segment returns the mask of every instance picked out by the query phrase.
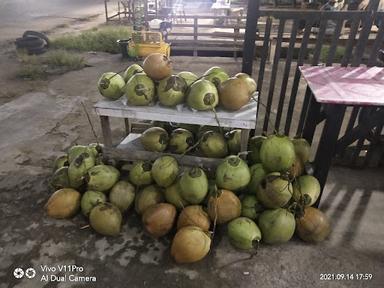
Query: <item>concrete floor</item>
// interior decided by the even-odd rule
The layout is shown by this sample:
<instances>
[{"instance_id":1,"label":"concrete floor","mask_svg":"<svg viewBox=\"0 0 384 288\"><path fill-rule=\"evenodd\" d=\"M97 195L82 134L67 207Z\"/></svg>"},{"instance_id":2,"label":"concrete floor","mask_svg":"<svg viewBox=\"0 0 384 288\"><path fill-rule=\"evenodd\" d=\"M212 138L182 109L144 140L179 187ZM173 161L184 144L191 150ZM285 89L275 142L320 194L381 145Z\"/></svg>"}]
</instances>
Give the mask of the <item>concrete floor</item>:
<instances>
[{"instance_id":1,"label":"concrete floor","mask_svg":"<svg viewBox=\"0 0 384 288\"><path fill-rule=\"evenodd\" d=\"M85 26L90 24L89 21L83 21L91 16L93 22L101 23L105 21L104 8L104 0L84 0L80 1L74 0L2 0L0 3L0 42L5 41L13 40L17 37L21 37L24 30L32 30L49 32L53 29L60 27L65 28L71 27L72 30L87 29Z\"/></svg>"},{"instance_id":2,"label":"concrete floor","mask_svg":"<svg viewBox=\"0 0 384 288\"><path fill-rule=\"evenodd\" d=\"M245 262L250 255L236 250L230 246L225 235L225 227L220 227L215 237L212 251L203 261L189 265L176 265L169 256L170 237L154 240L143 234L138 217L131 213L127 217L120 236L116 238L107 238L96 234L89 228L81 229L87 222L81 215L71 220L52 220L44 215L43 207L49 196L47 182L51 173L54 158L75 143L88 143L94 141L80 104L81 100L92 112L92 105L100 99L96 89L96 80L103 71L118 71L130 63L121 61L119 55L98 54L84 54L91 67L49 79L45 85L34 88L34 92L5 99L0 108L0 153L2 160L0 167L0 226L2 230L0 237L0 288L11 287L196 287L349 287L382 287L384 262L384 225L383 221L384 191L384 170L353 170L342 168L332 168L321 206L332 222L333 231L328 240L318 245L310 245L295 239L284 245L274 246L262 245L256 256ZM231 75L239 71L240 63L232 59L210 58L174 57L176 72L187 69L200 74L212 65L222 65ZM86 286L71 282L49 283L40 281L43 275L68 275L77 273L42 272L41 265L56 266L74 264L85 270L76 274L80 276L95 276L97 281ZM372 281L320 281L320 273L372 273ZM14 279L13 272L16 267L37 269L37 276L33 279ZM119 140L123 127L120 122L113 121L115 140ZM91 119L100 133L97 117L91 112ZM240 259L244 261L232 263Z\"/></svg>"},{"instance_id":3,"label":"concrete floor","mask_svg":"<svg viewBox=\"0 0 384 288\"><path fill-rule=\"evenodd\" d=\"M72 220L55 220L44 217L43 206L47 198L46 180L49 175L40 171L32 171L9 175L1 181L2 199L1 207L2 211L0 245L1 260L0 265L0 287L79 287L80 283L72 282L49 283L41 282L42 275L64 275L95 276L97 281L83 287L274 287L382 287L384 262L384 225L382 221L384 200L384 190L383 171L363 171L334 168L331 172L322 203L320 208L331 218L333 231L328 240L318 245L310 245L295 239L284 245L273 246L261 245L259 252L250 260L235 263L240 259L248 258L249 254L238 251L231 247L225 236L225 227L220 227L210 253L203 261L189 265L176 265L169 256L170 237L154 240L143 234L138 218L132 212L128 215L120 236L116 238L108 238L97 235L89 229L80 229L86 222L80 215ZM371 273L374 278L369 281L320 281L321 273ZM41 272L41 265L53 266L74 264L85 269L80 273ZM26 268L31 266L37 270L37 276L33 279L15 279L12 274L16 267ZM18 184L11 187L4 187L5 183L17 180Z\"/></svg>"}]
</instances>

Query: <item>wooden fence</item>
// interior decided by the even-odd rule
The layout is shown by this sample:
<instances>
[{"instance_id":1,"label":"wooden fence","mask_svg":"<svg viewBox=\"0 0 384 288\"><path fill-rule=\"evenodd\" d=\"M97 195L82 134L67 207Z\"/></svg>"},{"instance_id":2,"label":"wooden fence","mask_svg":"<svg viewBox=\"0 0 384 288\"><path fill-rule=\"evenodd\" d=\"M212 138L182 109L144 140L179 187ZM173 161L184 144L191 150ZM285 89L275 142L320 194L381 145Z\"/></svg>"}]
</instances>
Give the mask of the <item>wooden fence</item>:
<instances>
[{"instance_id":1,"label":"wooden fence","mask_svg":"<svg viewBox=\"0 0 384 288\"><path fill-rule=\"evenodd\" d=\"M257 13L248 13L243 54L243 72L252 73L254 61L255 43L259 38L256 34L255 28L259 20L267 18L264 34L260 62L257 62L257 89L260 94L260 102L258 119L260 124L259 130L268 133L278 131L292 136L297 135L301 136L309 105L312 96L309 88L299 90L303 85L298 67L304 64L316 65L320 64L330 66L336 62L336 52L343 46L343 56L337 61L343 66L358 66L364 64L370 66L377 66L378 52L383 47L384 37L384 25L381 25L376 33L372 34L371 30L374 24L378 20L384 21L384 12L376 12L377 8L369 11L342 11L338 12L318 11L274 10L261 10L257 5L257 1L250 1L249 11L253 11ZM382 163L384 154L383 125L373 128L369 140L366 135L355 135L352 142L338 147L338 154L343 162L354 165L367 165L376 166ZM345 115L343 128L339 137L341 139L351 132L358 124L362 114L367 112L367 108L355 106L347 109ZM274 50L270 70L266 77L266 66L269 59L271 41L272 21L278 21L278 31L274 38ZM334 23L331 35L327 35L327 28L330 21ZM288 44L284 59L281 58L284 41ZM311 32L315 23L318 23L318 32L314 37ZM341 35L347 21L349 24L346 37ZM293 59L295 48L299 47L298 55ZM281 67L284 71L282 77L277 77ZM325 45L327 45L327 55L322 55ZM302 31L300 25L304 25ZM309 58L308 54L313 54ZM310 47L311 42L314 46Z\"/></svg>"}]
</instances>

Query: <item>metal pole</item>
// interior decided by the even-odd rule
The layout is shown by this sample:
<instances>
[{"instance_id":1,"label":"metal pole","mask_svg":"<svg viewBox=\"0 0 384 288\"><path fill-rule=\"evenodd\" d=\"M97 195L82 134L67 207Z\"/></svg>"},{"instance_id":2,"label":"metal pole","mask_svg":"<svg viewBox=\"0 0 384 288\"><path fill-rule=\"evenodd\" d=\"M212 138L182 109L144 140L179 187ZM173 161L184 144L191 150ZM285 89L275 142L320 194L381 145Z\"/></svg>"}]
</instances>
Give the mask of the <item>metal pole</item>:
<instances>
[{"instance_id":1,"label":"metal pole","mask_svg":"<svg viewBox=\"0 0 384 288\"><path fill-rule=\"evenodd\" d=\"M252 69L254 56L256 36L257 30L257 22L259 14L260 0L249 0L247 10L246 29L245 33L243 49L243 53L242 72L252 75Z\"/></svg>"}]
</instances>

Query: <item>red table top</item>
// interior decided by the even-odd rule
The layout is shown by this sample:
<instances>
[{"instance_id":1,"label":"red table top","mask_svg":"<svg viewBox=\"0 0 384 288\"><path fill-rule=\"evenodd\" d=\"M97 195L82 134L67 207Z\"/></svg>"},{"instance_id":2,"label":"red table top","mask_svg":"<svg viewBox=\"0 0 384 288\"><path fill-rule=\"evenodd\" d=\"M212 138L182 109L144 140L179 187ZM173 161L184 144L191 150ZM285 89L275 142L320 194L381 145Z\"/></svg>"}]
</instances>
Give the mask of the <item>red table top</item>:
<instances>
[{"instance_id":1,"label":"red table top","mask_svg":"<svg viewBox=\"0 0 384 288\"><path fill-rule=\"evenodd\" d=\"M384 106L384 68L380 67L345 67L335 66L331 67L315 66L301 66L300 70L316 99L320 103L344 104L349 105L367 105Z\"/></svg>"}]
</instances>

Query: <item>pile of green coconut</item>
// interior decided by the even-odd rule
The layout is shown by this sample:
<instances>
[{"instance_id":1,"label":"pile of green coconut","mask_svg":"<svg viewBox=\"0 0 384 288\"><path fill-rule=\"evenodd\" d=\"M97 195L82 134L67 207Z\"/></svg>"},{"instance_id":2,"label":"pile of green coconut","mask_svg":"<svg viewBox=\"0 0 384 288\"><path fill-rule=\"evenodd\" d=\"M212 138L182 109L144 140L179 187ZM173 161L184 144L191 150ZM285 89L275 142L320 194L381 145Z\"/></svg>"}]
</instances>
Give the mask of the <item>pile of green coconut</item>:
<instances>
[{"instance_id":1,"label":"pile of green coconut","mask_svg":"<svg viewBox=\"0 0 384 288\"><path fill-rule=\"evenodd\" d=\"M213 126L203 126L187 124L167 123L162 123L156 122L154 127L151 127L145 130L140 136L140 143L145 150L153 152L163 152L175 154L190 154L210 158L223 158L229 155L235 155L239 153L241 149L241 129L225 129Z\"/></svg>"},{"instance_id":2,"label":"pile of green coconut","mask_svg":"<svg viewBox=\"0 0 384 288\"><path fill-rule=\"evenodd\" d=\"M256 90L256 83L250 76L244 73L238 73L234 77L230 77L221 67L212 67L199 77L192 72L184 71L177 74L173 74L173 70L172 63L168 57L159 53L153 53L146 57L141 67L139 64L133 64L126 69L123 76L114 72L108 72L103 74L98 82L98 88L101 95L110 100L116 100L125 95L127 105L136 106L148 106L153 105L158 102L163 106L172 107L185 104L193 110L201 111L212 110L219 105L224 109L231 111L235 111L240 109L250 101Z\"/></svg>"},{"instance_id":3,"label":"pile of green coconut","mask_svg":"<svg viewBox=\"0 0 384 288\"><path fill-rule=\"evenodd\" d=\"M168 237L172 238L171 255L177 263L189 263L201 260L209 253L217 225L225 225L229 241L237 249L252 251L260 242L266 244L280 244L289 241L295 234L304 241L316 243L324 240L330 234L330 224L326 216L319 209L312 207L320 195L320 186L318 180L310 174L311 169L307 169L311 147L305 139L293 139L279 135L271 135L267 137L257 136L251 137L248 156L244 159L236 155L230 155L222 159L215 169L207 170L201 167L181 167L176 159L169 155L161 156L152 162L146 161L118 163L114 166L104 164L101 145L93 144L85 146L77 145L70 148L65 155L58 158L55 163L55 171L50 183L53 192L45 207L48 216L60 219L73 217L80 213L86 218L94 231L102 235L119 237L125 231L122 227L126 219L136 213L141 217L143 229L153 238Z\"/></svg>"}]
</instances>

